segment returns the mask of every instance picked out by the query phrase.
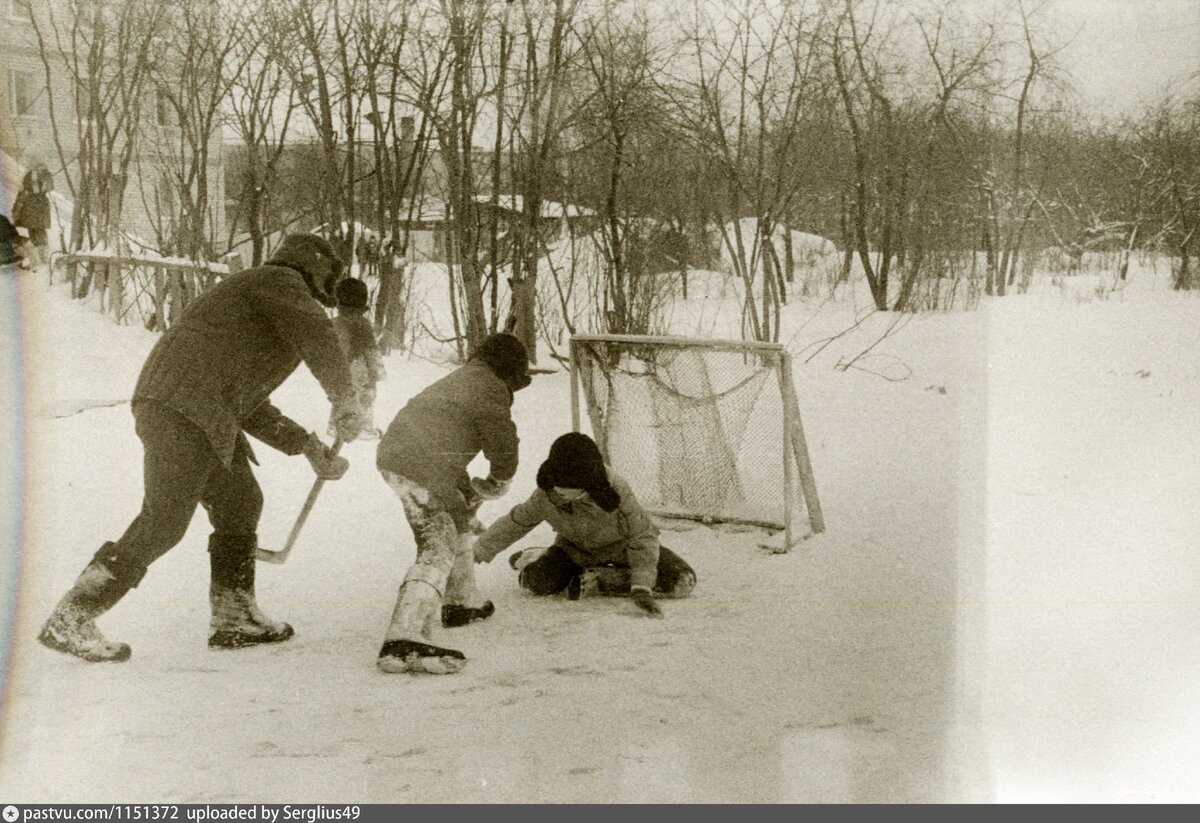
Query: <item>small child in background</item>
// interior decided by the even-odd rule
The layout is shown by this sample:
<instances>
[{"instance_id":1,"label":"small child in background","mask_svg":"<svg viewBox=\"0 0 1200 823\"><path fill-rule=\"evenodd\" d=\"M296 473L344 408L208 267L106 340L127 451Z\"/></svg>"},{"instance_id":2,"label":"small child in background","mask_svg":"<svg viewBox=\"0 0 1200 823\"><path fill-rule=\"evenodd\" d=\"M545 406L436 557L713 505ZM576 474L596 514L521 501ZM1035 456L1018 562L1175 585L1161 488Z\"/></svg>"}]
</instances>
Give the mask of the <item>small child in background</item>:
<instances>
[{"instance_id":1,"label":"small child in background","mask_svg":"<svg viewBox=\"0 0 1200 823\"><path fill-rule=\"evenodd\" d=\"M338 340L349 364L353 386L363 426L359 439L379 439L383 433L374 425L374 403L376 396L376 384L386 377L385 371L372 326L366 315L369 303L367 286L361 279L347 278L338 282L335 292L338 305L338 315L333 321ZM335 433L331 422L329 432L332 437Z\"/></svg>"}]
</instances>

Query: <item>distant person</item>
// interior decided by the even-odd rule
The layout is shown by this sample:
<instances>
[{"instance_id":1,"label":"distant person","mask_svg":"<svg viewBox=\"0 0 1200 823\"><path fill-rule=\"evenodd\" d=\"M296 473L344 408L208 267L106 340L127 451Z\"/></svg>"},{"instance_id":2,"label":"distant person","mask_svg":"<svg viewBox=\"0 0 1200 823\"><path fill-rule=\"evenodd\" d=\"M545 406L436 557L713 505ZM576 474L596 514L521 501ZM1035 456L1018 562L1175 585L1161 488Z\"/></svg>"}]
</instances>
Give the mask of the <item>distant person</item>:
<instances>
[{"instance_id":1,"label":"distant person","mask_svg":"<svg viewBox=\"0 0 1200 823\"><path fill-rule=\"evenodd\" d=\"M378 275L378 264L380 256L380 241L375 234L364 235L359 243L356 252L360 270L359 274L360 278L373 277Z\"/></svg>"},{"instance_id":2,"label":"distant person","mask_svg":"<svg viewBox=\"0 0 1200 823\"><path fill-rule=\"evenodd\" d=\"M362 425L361 439L378 439L383 435L374 423L374 407L376 396L376 385L386 376L384 367L371 322L366 316L369 300L368 288L362 280L348 277L337 284L336 293L338 315L333 321L338 340L349 364L356 406ZM330 420L329 435L336 436L336 421Z\"/></svg>"},{"instance_id":3,"label":"distant person","mask_svg":"<svg viewBox=\"0 0 1200 823\"><path fill-rule=\"evenodd\" d=\"M49 194L53 189L53 178L44 161L34 155L28 159L29 167L13 206L13 222L18 229L25 229L33 252L28 264L35 266L49 262L49 231L51 227L51 212Z\"/></svg>"},{"instance_id":4,"label":"distant person","mask_svg":"<svg viewBox=\"0 0 1200 823\"><path fill-rule=\"evenodd\" d=\"M474 511L481 500L502 497L517 469L519 441L511 413L514 393L530 384L526 349L513 334L494 334L478 345L468 362L420 392L399 411L388 428L378 449L377 465L385 481L399 497L416 542L416 559L404 578L377 662L381 671L445 674L459 671L467 660L461 651L432 643L434 623L453 628L490 617L495 605L479 596L474 579ZM466 468L481 451L490 463L486 479L470 478Z\"/></svg>"},{"instance_id":5,"label":"distant person","mask_svg":"<svg viewBox=\"0 0 1200 823\"><path fill-rule=\"evenodd\" d=\"M287 640L293 635L292 625L267 617L257 606L255 594L256 534L264 498L250 466L254 459L246 433L287 455L304 455L318 477L338 480L349 466L344 458L333 456L319 438L282 414L269 400L270 394L304 362L332 402L339 438L352 441L359 429L348 368L323 305L331 303L344 265L328 242L316 235L288 235L265 265L234 274L200 295L159 339L144 364L132 397L132 412L144 452L144 497L141 511L119 539L101 546L46 622L38 638L46 647L94 662L128 660L132 652L127 644L107 641L94 622L143 580L149 566L183 539L198 505L204 506L213 530L209 538L211 620L207 645L213 649L232 649Z\"/></svg>"},{"instance_id":6,"label":"distant person","mask_svg":"<svg viewBox=\"0 0 1200 823\"><path fill-rule=\"evenodd\" d=\"M583 433L569 433L557 438L537 474L537 488L530 497L490 526L475 545L475 560L487 563L542 522L549 522L557 537L550 548L528 549L512 557L512 565L519 570L519 585L536 595L548 595L566 591L574 599L589 583L600 594L629 595L641 610L658 618L663 613L654 596L673 598L688 596L696 584L696 574L687 562L659 543L659 531L642 508L627 482L606 466L595 442Z\"/></svg>"}]
</instances>

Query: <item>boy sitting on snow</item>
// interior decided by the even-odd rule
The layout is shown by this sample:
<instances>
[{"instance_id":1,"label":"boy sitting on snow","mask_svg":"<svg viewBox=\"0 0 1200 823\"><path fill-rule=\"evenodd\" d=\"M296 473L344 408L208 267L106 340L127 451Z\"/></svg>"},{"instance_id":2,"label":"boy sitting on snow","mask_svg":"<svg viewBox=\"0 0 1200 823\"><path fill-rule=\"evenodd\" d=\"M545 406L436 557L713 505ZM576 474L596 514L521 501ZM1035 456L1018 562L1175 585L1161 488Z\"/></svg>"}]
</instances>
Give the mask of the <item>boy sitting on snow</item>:
<instances>
[{"instance_id":1,"label":"boy sitting on snow","mask_svg":"<svg viewBox=\"0 0 1200 823\"><path fill-rule=\"evenodd\" d=\"M555 544L545 549L528 549L512 557L512 565L520 571L519 584L536 595L548 595L566 590L573 600L590 582L600 594L631 595L636 605L654 617L662 617L662 610L653 597L685 597L694 589L696 573L683 559L659 543L658 532L624 479L605 466L597 445L585 434L571 433L558 437L537 474L538 489L526 501L492 524L476 543L475 561L488 562L545 520L556 530Z\"/></svg>"}]
</instances>

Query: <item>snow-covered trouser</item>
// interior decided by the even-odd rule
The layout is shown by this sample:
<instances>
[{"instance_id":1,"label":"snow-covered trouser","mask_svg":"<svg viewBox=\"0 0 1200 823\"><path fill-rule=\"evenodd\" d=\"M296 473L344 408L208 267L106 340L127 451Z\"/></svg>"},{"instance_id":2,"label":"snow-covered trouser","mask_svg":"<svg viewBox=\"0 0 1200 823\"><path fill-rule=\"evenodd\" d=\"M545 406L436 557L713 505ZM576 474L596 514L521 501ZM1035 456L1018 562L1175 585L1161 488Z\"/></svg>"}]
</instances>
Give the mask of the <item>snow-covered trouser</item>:
<instances>
[{"instance_id":1,"label":"snow-covered trouser","mask_svg":"<svg viewBox=\"0 0 1200 823\"><path fill-rule=\"evenodd\" d=\"M381 434L374 421L374 409L377 392L376 385L370 375L365 361L360 358L350 362L351 381L354 392L354 404L362 425L362 430L358 438L362 440L378 439ZM336 437L336 427L332 417L326 430L330 437Z\"/></svg>"},{"instance_id":2,"label":"snow-covered trouser","mask_svg":"<svg viewBox=\"0 0 1200 823\"><path fill-rule=\"evenodd\" d=\"M392 641L413 641L426 643L432 639L434 625L440 623L443 602L461 605L475 605L479 598L475 586L473 556L474 536L467 533L460 535L458 525L444 503L423 486L387 470L381 470L384 479L400 499L416 541L416 558L401 584L396 603L385 637L385 646Z\"/></svg>"},{"instance_id":3,"label":"snow-covered trouser","mask_svg":"<svg viewBox=\"0 0 1200 823\"><path fill-rule=\"evenodd\" d=\"M243 538L256 533L263 502L261 490L251 471L249 445L240 436L229 468L221 462L203 430L172 409L151 401L140 401L135 405L136 431L143 444L144 497L142 509L118 541L106 543L93 557L128 587L136 587L151 564L181 541L199 504L206 509L216 539L241 540L247 557L253 557L254 545ZM224 555L231 563L241 562L235 551Z\"/></svg>"},{"instance_id":4,"label":"snow-covered trouser","mask_svg":"<svg viewBox=\"0 0 1200 823\"><path fill-rule=\"evenodd\" d=\"M533 560L518 563L520 585L534 594L547 595L567 590L573 584L582 585L582 578L590 570L576 562L562 545L556 544L544 550ZM684 597L690 594L696 584L696 574L690 565L667 547L660 546L656 580L653 590L656 595L664 597ZM596 594L628 595L630 591L628 567L616 564L594 567L599 574L593 575Z\"/></svg>"}]
</instances>

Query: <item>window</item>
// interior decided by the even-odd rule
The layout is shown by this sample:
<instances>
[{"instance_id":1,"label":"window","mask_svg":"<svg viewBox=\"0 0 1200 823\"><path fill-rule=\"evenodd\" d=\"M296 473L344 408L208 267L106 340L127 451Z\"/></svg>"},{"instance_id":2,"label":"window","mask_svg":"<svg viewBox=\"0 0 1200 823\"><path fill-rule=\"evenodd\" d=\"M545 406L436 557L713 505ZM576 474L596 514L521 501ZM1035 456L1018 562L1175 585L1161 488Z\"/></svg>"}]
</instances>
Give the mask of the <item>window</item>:
<instances>
[{"instance_id":1,"label":"window","mask_svg":"<svg viewBox=\"0 0 1200 823\"><path fill-rule=\"evenodd\" d=\"M79 21L89 30L93 28L96 22L96 16L100 10L100 8L98 0L76 0L75 7L75 17Z\"/></svg>"},{"instance_id":2,"label":"window","mask_svg":"<svg viewBox=\"0 0 1200 823\"><path fill-rule=\"evenodd\" d=\"M12 69L8 70L8 80L9 107L14 116L28 116L34 113L34 102L36 94L36 80L34 72Z\"/></svg>"},{"instance_id":3,"label":"window","mask_svg":"<svg viewBox=\"0 0 1200 823\"><path fill-rule=\"evenodd\" d=\"M6 0L7 12L7 16L14 19L31 20L30 7L31 0Z\"/></svg>"},{"instance_id":4,"label":"window","mask_svg":"<svg viewBox=\"0 0 1200 823\"><path fill-rule=\"evenodd\" d=\"M169 174L163 173L159 175L159 181L156 191L157 205L161 216L164 221L173 221L177 213L177 198L175 197L173 181Z\"/></svg>"},{"instance_id":5,"label":"window","mask_svg":"<svg viewBox=\"0 0 1200 823\"><path fill-rule=\"evenodd\" d=\"M155 108L157 125L165 127L178 127L179 121L175 109L168 94L164 91L160 89L156 95L156 104Z\"/></svg>"},{"instance_id":6,"label":"window","mask_svg":"<svg viewBox=\"0 0 1200 823\"><path fill-rule=\"evenodd\" d=\"M81 78L76 81L76 100L77 118L81 121L92 117L92 97L90 89L86 81Z\"/></svg>"}]
</instances>

